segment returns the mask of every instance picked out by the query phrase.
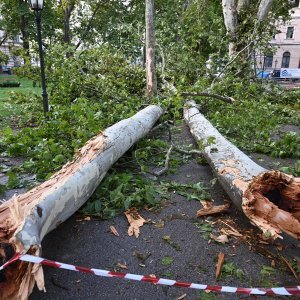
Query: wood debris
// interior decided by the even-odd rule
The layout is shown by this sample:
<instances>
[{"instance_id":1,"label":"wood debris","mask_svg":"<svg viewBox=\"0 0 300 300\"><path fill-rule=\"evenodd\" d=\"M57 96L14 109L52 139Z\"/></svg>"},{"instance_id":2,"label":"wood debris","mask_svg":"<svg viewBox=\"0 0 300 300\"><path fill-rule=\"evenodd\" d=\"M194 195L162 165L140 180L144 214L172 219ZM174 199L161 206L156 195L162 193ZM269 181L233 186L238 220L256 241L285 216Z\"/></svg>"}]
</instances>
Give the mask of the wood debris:
<instances>
[{"instance_id":1,"label":"wood debris","mask_svg":"<svg viewBox=\"0 0 300 300\"><path fill-rule=\"evenodd\" d=\"M229 242L228 237L228 236L224 234L222 235L216 236L212 234L210 234L210 238L217 242L224 244Z\"/></svg>"},{"instance_id":2,"label":"wood debris","mask_svg":"<svg viewBox=\"0 0 300 300\"><path fill-rule=\"evenodd\" d=\"M117 262L117 267L119 267L119 268L128 270L128 268L126 264L118 263Z\"/></svg>"},{"instance_id":3,"label":"wood debris","mask_svg":"<svg viewBox=\"0 0 300 300\"><path fill-rule=\"evenodd\" d=\"M118 236L119 238L119 233L118 232L114 226L110 226L110 232L116 236Z\"/></svg>"},{"instance_id":4,"label":"wood debris","mask_svg":"<svg viewBox=\"0 0 300 300\"><path fill-rule=\"evenodd\" d=\"M225 254L221 252L218 255L218 260L216 268L216 279L218 279L221 273L223 264L225 259Z\"/></svg>"},{"instance_id":5,"label":"wood debris","mask_svg":"<svg viewBox=\"0 0 300 300\"><path fill-rule=\"evenodd\" d=\"M225 202L225 204L223 205L213 206L206 208L201 209L197 211L197 217L201 217L213 215L227 212L230 207L230 202Z\"/></svg>"},{"instance_id":6,"label":"wood debris","mask_svg":"<svg viewBox=\"0 0 300 300\"><path fill-rule=\"evenodd\" d=\"M299 278L296 272L287 259L285 259L282 255L281 257L282 261L285 263L296 279L299 280Z\"/></svg>"},{"instance_id":7,"label":"wood debris","mask_svg":"<svg viewBox=\"0 0 300 300\"><path fill-rule=\"evenodd\" d=\"M139 229L146 221L146 220L142 218L139 214L137 209L134 207L132 208L131 208L124 213L125 214L130 225L129 226L128 231L128 235L131 236L135 235L136 238L138 238L140 233L140 229Z\"/></svg>"}]
</instances>

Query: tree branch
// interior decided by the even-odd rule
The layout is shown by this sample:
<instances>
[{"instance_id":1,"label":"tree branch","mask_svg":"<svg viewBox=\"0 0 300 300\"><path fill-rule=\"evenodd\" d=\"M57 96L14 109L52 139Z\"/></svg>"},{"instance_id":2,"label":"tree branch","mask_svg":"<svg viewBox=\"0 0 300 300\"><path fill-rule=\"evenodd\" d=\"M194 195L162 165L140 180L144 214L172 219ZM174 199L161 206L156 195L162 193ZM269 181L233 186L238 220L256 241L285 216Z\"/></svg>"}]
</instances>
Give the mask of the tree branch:
<instances>
[{"instance_id":1,"label":"tree branch","mask_svg":"<svg viewBox=\"0 0 300 300\"><path fill-rule=\"evenodd\" d=\"M85 31L82 36L82 37L75 47L75 49L76 51L81 44L84 38L86 38L86 37L90 30L92 26L92 23L96 15L96 14L100 8L102 4L102 3L100 0L97 4L95 9L90 19Z\"/></svg>"},{"instance_id":2,"label":"tree branch","mask_svg":"<svg viewBox=\"0 0 300 300\"><path fill-rule=\"evenodd\" d=\"M257 14L257 17L258 21L263 21L267 16L271 8L273 1L274 0L261 0Z\"/></svg>"},{"instance_id":3,"label":"tree branch","mask_svg":"<svg viewBox=\"0 0 300 300\"><path fill-rule=\"evenodd\" d=\"M190 96L202 96L214 98L224 101L224 102L232 104L234 102L235 102L234 98L226 96L218 95L219 94L214 94L207 92L199 92L201 93L195 92L183 92L182 91L181 96L185 97Z\"/></svg>"},{"instance_id":4,"label":"tree branch","mask_svg":"<svg viewBox=\"0 0 300 300\"><path fill-rule=\"evenodd\" d=\"M169 169L170 156L173 149L174 148L172 144L171 146L168 150L166 156L164 169L163 167L160 171L155 172L151 173L156 176L160 176L166 173Z\"/></svg>"}]
</instances>

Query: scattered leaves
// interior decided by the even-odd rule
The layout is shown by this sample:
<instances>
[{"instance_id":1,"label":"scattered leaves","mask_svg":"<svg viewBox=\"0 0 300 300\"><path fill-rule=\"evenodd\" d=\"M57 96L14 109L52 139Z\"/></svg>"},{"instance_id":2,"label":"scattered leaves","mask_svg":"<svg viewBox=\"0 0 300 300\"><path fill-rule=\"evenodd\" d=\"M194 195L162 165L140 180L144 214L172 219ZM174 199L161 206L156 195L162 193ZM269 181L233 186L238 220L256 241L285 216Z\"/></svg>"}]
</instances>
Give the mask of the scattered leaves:
<instances>
[{"instance_id":1,"label":"scattered leaves","mask_svg":"<svg viewBox=\"0 0 300 300\"><path fill-rule=\"evenodd\" d=\"M162 262L161 260L162 265L166 266L170 266L173 262L174 261L172 257L168 256L165 256L162 260Z\"/></svg>"},{"instance_id":2,"label":"scattered leaves","mask_svg":"<svg viewBox=\"0 0 300 300\"><path fill-rule=\"evenodd\" d=\"M124 214L125 214L129 223L128 234L130 236L135 235L136 238L138 238L140 233L140 231L139 227L143 226L143 224L147 221L141 217L135 207L133 207L125 212Z\"/></svg>"}]
</instances>

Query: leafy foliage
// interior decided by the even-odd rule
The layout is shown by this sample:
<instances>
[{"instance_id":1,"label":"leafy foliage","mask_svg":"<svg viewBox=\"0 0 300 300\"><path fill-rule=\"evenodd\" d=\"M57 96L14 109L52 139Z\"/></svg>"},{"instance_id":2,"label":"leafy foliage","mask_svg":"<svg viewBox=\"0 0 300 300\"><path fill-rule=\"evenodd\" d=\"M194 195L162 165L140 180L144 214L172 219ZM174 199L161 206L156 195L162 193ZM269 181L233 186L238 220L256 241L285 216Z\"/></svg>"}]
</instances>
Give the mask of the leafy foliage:
<instances>
[{"instance_id":1,"label":"leafy foliage","mask_svg":"<svg viewBox=\"0 0 300 300\"><path fill-rule=\"evenodd\" d=\"M225 278L229 276L233 276L237 278L242 279L243 278L245 274L243 270L239 268L232 262L227 262L223 264L222 269L221 275L220 278Z\"/></svg>"},{"instance_id":2,"label":"leafy foliage","mask_svg":"<svg viewBox=\"0 0 300 300\"><path fill-rule=\"evenodd\" d=\"M228 138L236 145L242 149L249 151L270 154L275 157L299 157L299 135L292 133L288 133L284 135L280 134L280 126L286 124L295 125L299 124L300 119L297 110L299 106L299 100L295 101L292 105L283 104L282 102L289 103L293 101L288 99L289 92L285 92L285 98L281 103L277 103L275 95L283 92L276 87L270 86L266 88L260 84L254 83L249 83L249 81L228 77L221 83L215 85L215 92L222 94L226 94L236 99L235 103L231 105L224 104L214 101L207 102L204 98L202 104L209 118L217 129ZM292 92L293 98L296 92Z\"/></svg>"},{"instance_id":3,"label":"leafy foliage","mask_svg":"<svg viewBox=\"0 0 300 300\"><path fill-rule=\"evenodd\" d=\"M3 135L0 140L0 148L10 155L27 157L23 170L35 173L40 180L48 177L72 157L75 151L89 139L103 129L122 119L127 118L134 114L143 103L142 95L143 91L143 70L137 67L133 67L125 61L125 57L115 52L110 52L107 47L81 52L66 60L66 52L61 52L59 47L53 52L53 63L49 65L51 72L49 88L51 110L48 116L48 121L44 122L41 106L41 97L34 94L28 95L13 93L11 100L23 107L22 125L27 125L15 135L13 131L2 130Z\"/></svg>"},{"instance_id":4,"label":"leafy foliage","mask_svg":"<svg viewBox=\"0 0 300 300\"><path fill-rule=\"evenodd\" d=\"M197 201L204 200L210 200L211 196L204 184L201 182L196 183L192 184L187 184L179 183L172 181L174 182L161 182L162 187L164 191L173 191L189 200L199 200Z\"/></svg>"},{"instance_id":5,"label":"leafy foliage","mask_svg":"<svg viewBox=\"0 0 300 300\"><path fill-rule=\"evenodd\" d=\"M121 210L127 209L132 206L143 206L147 205L154 206L158 203L158 189L155 184L141 177L128 172L113 172L103 180L101 184L97 189L87 204L81 211L85 214L103 218L105 219L114 217Z\"/></svg>"}]
</instances>

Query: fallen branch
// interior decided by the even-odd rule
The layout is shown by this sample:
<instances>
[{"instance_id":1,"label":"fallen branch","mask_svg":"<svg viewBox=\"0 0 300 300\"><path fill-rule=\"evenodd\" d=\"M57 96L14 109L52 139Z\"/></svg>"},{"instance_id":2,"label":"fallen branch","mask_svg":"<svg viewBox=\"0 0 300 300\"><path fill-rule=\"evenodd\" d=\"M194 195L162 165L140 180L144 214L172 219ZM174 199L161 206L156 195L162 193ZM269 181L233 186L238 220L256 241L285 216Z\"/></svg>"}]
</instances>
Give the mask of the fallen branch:
<instances>
[{"instance_id":1,"label":"fallen branch","mask_svg":"<svg viewBox=\"0 0 300 300\"><path fill-rule=\"evenodd\" d=\"M263 231L264 235L274 239L280 237L280 233L283 231L295 238L300 240L300 178L296 178L278 171L269 171L261 167L254 162L240 150L222 136L200 112L196 106L194 101L189 101L184 108L184 117L194 137L198 141L205 141L214 136L214 143L206 145L203 152L205 158L212 168L222 186L236 206L242 209L251 222Z\"/></svg>"},{"instance_id":2,"label":"fallen branch","mask_svg":"<svg viewBox=\"0 0 300 300\"><path fill-rule=\"evenodd\" d=\"M234 98L228 96L224 96L216 94L214 94L207 92L199 92L201 93L195 92L183 92L182 91L181 96L185 97L190 96L194 97L201 96L209 97L218 99L231 104L235 102Z\"/></svg>"},{"instance_id":3,"label":"fallen branch","mask_svg":"<svg viewBox=\"0 0 300 300\"><path fill-rule=\"evenodd\" d=\"M223 205L213 206L206 208L201 209L197 211L197 217L202 217L207 216L214 215L222 213L227 213L230 207L230 202L228 202Z\"/></svg>"},{"instance_id":4,"label":"fallen branch","mask_svg":"<svg viewBox=\"0 0 300 300\"><path fill-rule=\"evenodd\" d=\"M132 117L121 121L107 129L86 143L77 154L73 161L68 163L58 172L53 175L50 179L26 193L14 197L0 206L0 261L5 262L16 252L23 254L27 253L37 255L41 254L41 242L45 235L67 219L87 201L99 184L112 164L117 160L139 139L147 134L163 112L162 108L153 105L142 110ZM42 269L38 266L18 261L5 269L0 284L0 299L27 299L36 282L39 289L44 289L44 282Z\"/></svg>"},{"instance_id":5,"label":"fallen branch","mask_svg":"<svg viewBox=\"0 0 300 300\"><path fill-rule=\"evenodd\" d=\"M160 176L166 173L169 169L170 156L173 149L173 145L171 145L171 146L168 150L166 155L165 164L164 169L163 167L160 171L154 172L153 171L153 175L158 176Z\"/></svg>"},{"instance_id":6,"label":"fallen branch","mask_svg":"<svg viewBox=\"0 0 300 300\"><path fill-rule=\"evenodd\" d=\"M203 152L199 150L194 149L190 150L185 150L181 148L180 148L177 146L172 142L172 144L174 148L174 150L182 154L193 155L191 154L196 154L202 156L203 154Z\"/></svg>"}]
</instances>

